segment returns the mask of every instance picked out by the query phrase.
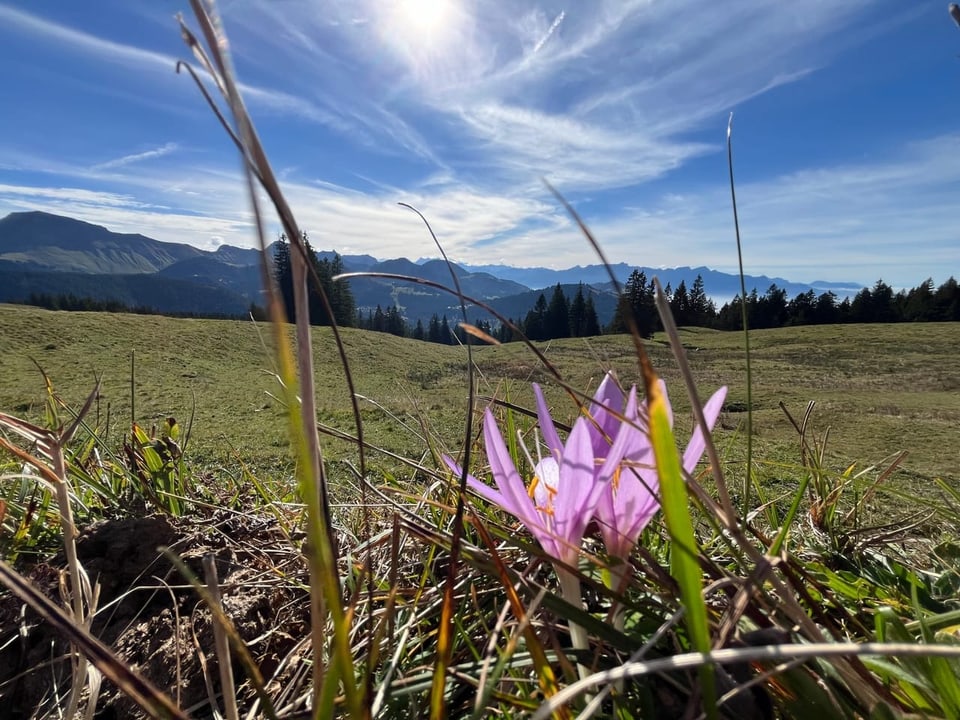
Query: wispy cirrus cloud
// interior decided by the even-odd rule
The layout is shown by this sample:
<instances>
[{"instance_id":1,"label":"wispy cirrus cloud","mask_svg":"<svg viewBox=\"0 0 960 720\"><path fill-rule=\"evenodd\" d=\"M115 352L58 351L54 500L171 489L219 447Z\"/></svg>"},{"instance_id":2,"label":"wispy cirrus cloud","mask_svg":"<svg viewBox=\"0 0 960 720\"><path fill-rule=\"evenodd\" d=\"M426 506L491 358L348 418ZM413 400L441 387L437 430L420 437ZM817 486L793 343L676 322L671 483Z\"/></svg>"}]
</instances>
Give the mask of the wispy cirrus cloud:
<instances>
[{"instance_id":1,"label":"wispy cirrus cloud","mask_svg":"<svg viewBox=\"0 0 960 720\"><path fill-rule=\"evenodd\" d=\"M778 0L704 4L693 1L605 0L560 8L538 1L467 3L449 1L444 23L427 32L408 26L395 0L286 0L283 4L254 0L221 6L245 95L296 212L319 245L384 257L433 253L418 220L395 206L401 199L423 209L453 256L467 261L473 254L518 264L566 266L593 261L581 238L539 181L545 176L579 205L612 258L640 264L706 264L730 268L729 214L721 133L728 111L779 89L806 93L845 51L915 12L887 0L797 0L786 7ZM253 238L236 155L187 81L172 74L177 55L186 56L172 24L163 36L157 8L131 10L116 0L116 22L0 5L0 41L17 42L53 80L59 62L79 103L89 92L110 95L110 109L84 105L83 137L50 150L28 122L6 126L0 157L0 210L41 208L167 239L206 245L219 241L250 246ZM763 165L739 188L750 261L771 272L810 271L829 254L828 271L869 282L856 265L876 252L875 268L947 262L954 223L943 187L960 181L936 151L903 135L867 155L808 160L771 140ZM904 255L903 237L923 238L923 252ZM154 117L180 108L176 126ZM122 111L141 102L136 123ZM954 142L942 135L931 143Z\"/></svg>"},{"instance_id":2,"label":"wispy cirrus cloud","mask_svg":"<svg viewBox=\"0 0 960 720\"><path fill-rule=\"evenodd\" d=\"M248 62L258 67L277 54L305 70L299 77L308 96L310 82L339 97L345 120L368 130L379 123L381 132L368 135L375 141L385 133L439 165L454 167L472 183L532 185L544 174L576 191L624 187L662 176L707 152L720 152L720 143L705 144L689 137L705 122L754 97L807 77L844 46L843 32L873 4L873 0L834 3L800 0L786 9L772 0L734 4L707 4L686 0L666 4L637 1L604 0L552 14L534 4L455 5L451 21L428 40L384 20L391 17L385 0L335 2L322 9L309 2L286 2L282 11L259 3L236 4L226 9L227 21L249 36L243 44ZM387 108L388 123L369 110L370 98ZM427 126L433 140L427 153L421 139Z\"/></svg>"},{"instance_id":3,"label":"wispy cirrus cloud","mask_svg":"<svg viewBox=\"0 0 960 720\"><path fill-rule=\"evenodd\" d=\"M173 142L169 142L153 149L116 158L110 160L93 166L93 170L107 170L124 166L144 161L163 157L172 153L179 149L178 143Z\"/></svg>"},{"instance_id":4,"label":"wispy cirrus cloud","mask_svg":"<svg viewBox=\"0 0 960 720\"><path fill-rule=\"evenodd\" d=\"M911 287L930 274L939 283L958 271L957 248L960 244L960 222L956 209L956 188L960 182L960 168L953 159L960 150L960 135L944 135L890 149L886 156L870 161L807 168L764 180L738 183L737 195L747 273L785 276L797 281L854 280L867 284L881 278L897 287ZM608 254L636 265L665 266L705 266L735 273L737 265L729 190L721 185L680 193L649 194L645 203L626 208L614 217L593 214L589 205L581 208L585 220ZM522 232L486 249L502 257L523 257L549 245L553 267L566 267L582 262L583 237L571 222L562 227Z\"/></svg>"},{"instance_id":5,"label":"wispy cirrus cloud","mask_svg":"<svg viewBox=\"0 0 960 720\"><path fill-rule=\"evenodd\" d=\"M36 36L41 36L47 39L88 54L117 61L122 61L128 69L132 66L154 68L163 67L169 71L176 59L166 54L103 38L6 5L0 5L0 21L8 28L15 28L21 32Z\"/></svg>"},{"instance_id":6,"label":"wispy cirrus cloud","mask_svg":"<svg viewBox=\"0 0 960 720\"><path fill-rule=\"evenodd\" d=\"M557 30L564 19L566 15L565 11L561 11L556 17L545 33L536 43L531 51L531 55L538 53L550 38Z\"/></svg>"},{"instance_id":7,"label":"wispy cirrus cloud","mask_svg":"<svg viewBox=\"0 0 960 720\"><path fill-rule=\"evenodd\" d=\"M305 120L327 127L358 142L368 149L389 154L403 150L411 152L435 165L441 164L432 153L428 142L412 127L374 102L366 103L362 109L353 109L334 97L320 95L311 100L311 95L290 93L275 87L240 82L240 88L248 102L262 112ZM127 75L129 81L139 87L143 85L142 72L150 73L152 89L162 91L162 87L155 85L155 80L162 78L167 86L178 85L176 97L182 99L189 86L185 78L177 78L172 72L179 60L193 61L184 47L181 55L160 52L113 40L67 26L9 6L0 5L0 22L7 22L9 27L48 42L56 42L60 50L67 50L101 61L113 72ZM303 57L290 60L297 67L305 61ZM104 93L117 94L116 88L104 88Z\"/></svg>"},{"instance_id":8,"label":"wispy cirrus cloud","mask_svg":"<svg viewBox=\"0 0 960 720\"><path fill-rule=\"evenodd\" d=\"M747 271L786 276L796 280L856 280L868 284L879 277L896 286L911 286L930 273L938 283L956 269L956 249L960 235L954 189L960 181L960 168L953 160L960 151L960 135L944 135L892 149L887 156L868 162L809 167L768 180L741 182L738 189ZM302 177L282 184L295 213L318 247L336 249L345 254L368 253L381 258L431 256L436 252L419 219L396 205L402 200L422 209L452 258L561 268L595 261L580 232L552 199L497 193L445 183L412 191L381 184L375 191L360 191ZM195 166L189 173L166 167L153 172L132 164L98 175L102 182L137 189L126 193L82 189L0 185L0 212L35 208L60 212L126 232L145 232L163 240L180 241L191 232L203 247L214 247L216 238L233 245L251 247L255 241L239 172ZM615 216L595 212L591 202L579 209L609 256L638 266L704 265L732 272L736 262L728 189L706 186L686 192L649 193L644 203L625 208ZM78 166L74 172L78 179L86 170Z\"/></svg>"},{"instance_id":9,"label":"wispy cirrus cloud","mask_svg":"<svg viewBox=\"0 0 960 720\"><path fill-rule=\"evenodd\" d=\"M181 169L174 166L147 168L133 164L95 172L81 166L72 167L56 163L56 177L70 177L74 181L54 188L47 185L0 185L0 213L39 209L102 224L120 232L142 232L161 240L182 242L188 237L198 246L211 247L220 242L243 247L255 246L256 239L240 170L198 166ZM424 212L449 253L466 258L475 243L514 232L517 228L556 224L560 209L536 199L488 193L465 186L404 190L383 185L374 192L362 192L323 181L299 179L282 181L283 190L302 227L309 232L318 247L337 249L341 253L369 253L381 258L432 254L436 249L418 218L397 204L403 200ZM96 183L98 190L76 187L79 181ZM268 216L268 225L274 234L279 232L279 224Z\"/></svg>"}]
</instances>

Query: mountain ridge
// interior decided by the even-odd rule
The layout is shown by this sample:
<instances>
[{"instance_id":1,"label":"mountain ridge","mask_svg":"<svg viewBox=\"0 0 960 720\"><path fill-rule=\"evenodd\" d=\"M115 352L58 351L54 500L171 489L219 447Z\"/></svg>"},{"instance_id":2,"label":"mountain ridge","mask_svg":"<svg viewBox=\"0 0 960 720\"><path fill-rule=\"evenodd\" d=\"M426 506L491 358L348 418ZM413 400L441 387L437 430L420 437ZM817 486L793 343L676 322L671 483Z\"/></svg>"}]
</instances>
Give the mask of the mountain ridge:
<instances>
[{"instance_id":1,"label":"mountain ridge","mask_svg":"<svg viewBox=\"0 0 960 720\"><path fill-rule=\"evenodd\" d=\"M145 307L162 298L161 283L169 281L171 293L196 298L205 305L193 309L199 314L210 311L209 302L218 312L244 312L244 304L262 303L259 250L225 245L209 252L185 243L160 241L138 233L116 233L101 225L39 211L13 212L0 220L0 301L24 301L27 288L17 274L29 273L34 291L55 294L84 293L95 287L97 299L116 299ZM635 268L675 288L682 279L689 288L698 273L703 276L706 293L719 303L739 294L739 277L705 267L651 268L620 263L610 266L590 265L558 270L540 267L520 268L499 264L452 263L464 293L492 305L512 317L526 313L541 292L547 293L552 287L583 284L595 291L602 323L608 321L616 302L608 272L612 271L622 285ZM358 309L363 312L396 304L411 323L429 319L432 314L459 314L459 303L453 295L426 285L383 278L357 278L350 281ZM443 260L399 258L380 260L370 255L341 255L344 269L349 272L376 271L421 278L452 288L450 269ZM813 289L816 293L835 291L838 295L853 294L862 287L855 283L800 283L762 276L746 276L748 291L754 288L761 294L774 283L793 295ZM177 312L184 312L183 302L173 299L156 309L175 306ZM334 251L317 251L320 258L333 258ZM134 277L141 276L142 292L138 290ZM272 254L277 243L267 247Z\"/></svg>"}]
</instances>

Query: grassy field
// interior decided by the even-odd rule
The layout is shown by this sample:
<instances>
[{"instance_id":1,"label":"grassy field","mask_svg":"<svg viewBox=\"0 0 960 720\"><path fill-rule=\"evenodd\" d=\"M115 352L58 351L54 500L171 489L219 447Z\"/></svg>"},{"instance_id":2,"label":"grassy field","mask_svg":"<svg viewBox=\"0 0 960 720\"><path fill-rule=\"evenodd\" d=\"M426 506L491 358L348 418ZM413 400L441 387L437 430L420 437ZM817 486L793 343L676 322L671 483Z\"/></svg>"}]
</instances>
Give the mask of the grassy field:
<instances>
[{"instance_id":1,"label":"grassy field","mask_svg":"<svg viewBox=\"0 0 960 720\"><path fill-rule=\"evenodd\" d=\"M251 322L181 319L135 315L55 312L0 304L0 409L27 418L39 418L45 390L37 365L43 368L64 400L78 405L93 386L95 374L104 378L98 412L102 424L110 415L110 436L117 440L130 428L131 356L134 352L135 415L146 429L171 415L184 423L194 416L188 455L194 463L210 469L236 469L238 457L259 473L289 472L286 430L268 347L269 333ZM923 490L934 477L960 482L957 455L960 420L960 367L954 357L960 342L960 324L901 324L889 325L805 327L758 331L752 334L755 417L755 452L764 481L790 481L799 457L797 434L778 405L782 401L798 420L808 401L816 401L811 427L819 435L829 428L826 459L832 469L877 463L903 449L910 453L895 481L912 491ZM466 390L465 350L347 329L344 334L368 439L373 445L417 459L425 452L422 432L429 432L444 448L455 453L462 439ZM728 407L716 436L730 463L730 475L744 458L746 414L736 409L747 400L742 335L693 328L682 330L690 362L704 398L721 384L729 385ZM604 337L544 343L543 352L575 388L593 389L605 369L615 368L626 383L640 378L629 338ZM512 344L475 349L479 393L532 407L529 380L550 384L549 374L525 346ZM319 420L325 424L352 433L352 415L343 374L327 329L315 333ZM661 336L648 345L656 368L666 379L678 412L678 424L689 425L686 400L672 355ZM572 419L575 408L557 387L548 388L559 419ZM334 460L355 455L346 445L327 442L327 456ZM391 460L372 455L376 465L396 467Z\"/></svg>"}]
</instances>

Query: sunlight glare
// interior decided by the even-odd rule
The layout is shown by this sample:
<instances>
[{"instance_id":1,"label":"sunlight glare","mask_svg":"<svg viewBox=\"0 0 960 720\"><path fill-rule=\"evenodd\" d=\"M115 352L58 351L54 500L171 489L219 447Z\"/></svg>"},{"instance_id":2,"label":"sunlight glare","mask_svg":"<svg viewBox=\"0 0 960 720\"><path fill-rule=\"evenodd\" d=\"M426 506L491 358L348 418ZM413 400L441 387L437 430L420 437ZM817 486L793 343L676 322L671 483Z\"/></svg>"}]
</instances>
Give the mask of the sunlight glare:
<instances>
[{"instance_id":1,"label":"sunlight glare","mask_svg":"<svg viewBox=\"0 0 960 720\"><path fill-rule=\"evenodd\" d=\"M420 36L429 36L443 29L451 13L451 0L398 0L398 14L405 29Z\"/></svg>"}]
</instances>

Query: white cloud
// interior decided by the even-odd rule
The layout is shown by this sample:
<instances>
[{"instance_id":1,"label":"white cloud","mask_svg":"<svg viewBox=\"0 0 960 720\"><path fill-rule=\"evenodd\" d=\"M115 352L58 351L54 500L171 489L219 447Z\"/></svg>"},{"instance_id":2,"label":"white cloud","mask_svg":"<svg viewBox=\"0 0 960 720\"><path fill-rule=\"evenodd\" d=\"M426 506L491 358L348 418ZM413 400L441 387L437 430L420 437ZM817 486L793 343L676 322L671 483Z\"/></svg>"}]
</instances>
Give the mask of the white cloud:
<instances>
[{"instance_id":1,"label":"white cloud","mask_svg":"<svg viewBox=\"0 0 960 720\"><path fill-rule=\"evenodd\" d=\"M872 282L881 277L895 286L913 286L932 273L938 283L957 270L957 248L960 244L960 215L956 210L955 189L960 181L960 167L952 160L960 151L960 135L948 135L894 149L889 156L870 162L810 168L765 181L738 183L737 192L746 269L749 274L781 275L797 281L826 280ZM651 195L644 205L626 209L616 217L593 217L589 203L579 210L610 258L647 266L703 265L727 271L736 271L736 252L729 187L721 183L682 194ZM583 261L584 238L571 223L561 230L521 232L488 250L518 259L535 258L540 248L550 247L551 267L566 267Z\"/></svg>"},{"instance_id":2,"label":"white cloud","mask_svg":"<svg viewBox=\"0 0 960 720\"><path fill-rule=\"evenodd\" d=\"M530 184L543 175L559 186L578 190L607 189L632 185L658 177L682 164L685 160L716 148L699 143L664 140L655 142L641 132L629 134L564 115L552 115L521 107L491 104L462 109L462 119L474 136L481 141L480 155L493 150L497 163L490 162L487 170L501 176L505 173L520 183Z\"/></svg>"},{"instance_id":3,"label":"white cloud","mask_svg":"<svg viewBox=\"0 0 960 720\"><path fill-rule=\"evenodd\" d=\"M156 148L138 153L127 155L98 164L93 167L94 170L106 170L161 157L168 155L176 151L179 147L178 143L170 142Z\"/></svg>"},{"instance_id":4,"label":"white cloud","mask_svg":"<svg viewBox=\"0 0 960 720\"><path fill-rule=\"evenodd\" d=\"M15 27L19 30L57 42L88 54L122 63L128 70L131 65L154 68L162 66L169 72L175 62L175 58L164 54L109 40L72 28L5 5L0 5L0 21L8 27Z\"/></svg>"},{"instance_id":5,"label":"white cloud","mask_svg":"<svg viewBox=\"0 0 960 720\"><path fill-rule=\"evenodd\" d=\"M539 182L543 175L577 202L611 258L644 265L704 264L732 269L734 258L728 193L721 176L713 185L675 187L670 181L675 171L712 152L722 164L722 126L728 110L768 91L815 75L858 38L892 22L874 0L797 0L787 5L777 0L706 4L692 1L604 0L559 8L540 3L456 3L452 22L429 37L416 37L387 22L393 0L286 1L225 4L223 10L245 94L301 223L322 246L383 257L432 255L432 242L417 218L395 205L407 201L423 210L453 258L501 257L514 264L562 267L594 261L582 238ZM946 188L960 180L948 159L956 156L956 138L946 137L908 147L871 162L805 168L744 184L739 188L747 261L753 271L850 279L870 282L886 266L910 283L921 266L949 266L957 226ZM254 241L237 159L227 140L215 148L190 136L186 120L174 134L183 144L163 143L173 132L155 124L116 149L89 148L46 154L7 136L0 150L0 211L37 207L168 240L250 246ZM133 44L130 34L110 39L0 4L0 34L18 32L50 56L82 59L119 82L107 84L119 107L149 75L151 101L162 107L192 88L172 73L175 56ZM612 191L626 188L637 208L610 208ZM716 142L702 142L700 132L716 124Z\"/></svg>"},{"instance_id":6,"label":"white cloud","mask_svg":"<svg viewBox=\"0 0 960 720\"><path fill-rule=\"evenodd\" d=\"M739 183L737 190L747 272L784 276L794 280L848 280L871 283L879 277L894 285L913 285L932 273L939 282L955 269L960 227L953 188L960 182L960 168L953 160L960 152L960 135L947 135L904 146L873 162L809 168L765 181ZM368 253L380 258L435 256L433 243L418 217L396 204L404 201L423 211L451 258L464 261L496 257L514 265L562 268L596 261L581 234L547 193L513 194L494 193L448 181L407 192L384 185L367 193L301 177L281 183L301 226L310 233L315 245L349 254ZM127 192L100 191L64 186L0 185L0 211L44 209L107 225L112 229L212 247L215 241L249 247L256 243L239 172L197 167L188 172L166 167L150 171L132 164L103 175L100 181L127 187ZM615 215L594 214L594 203L586 202L578 208L611 260L651 266L704 265L730 271L737 267L728 187L719 183L693 192L649 193L646 200ZM943 268L941 278L929 268ZM87 171L75 168L77 178Z\"/></svg>"}]
</instances>

